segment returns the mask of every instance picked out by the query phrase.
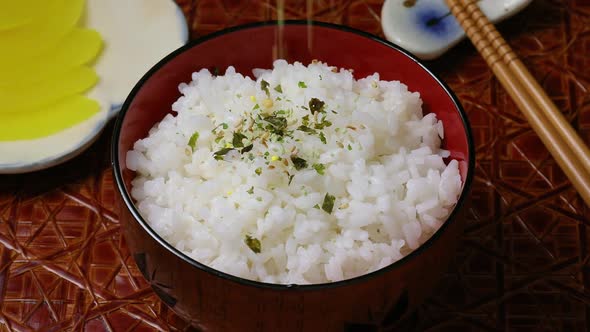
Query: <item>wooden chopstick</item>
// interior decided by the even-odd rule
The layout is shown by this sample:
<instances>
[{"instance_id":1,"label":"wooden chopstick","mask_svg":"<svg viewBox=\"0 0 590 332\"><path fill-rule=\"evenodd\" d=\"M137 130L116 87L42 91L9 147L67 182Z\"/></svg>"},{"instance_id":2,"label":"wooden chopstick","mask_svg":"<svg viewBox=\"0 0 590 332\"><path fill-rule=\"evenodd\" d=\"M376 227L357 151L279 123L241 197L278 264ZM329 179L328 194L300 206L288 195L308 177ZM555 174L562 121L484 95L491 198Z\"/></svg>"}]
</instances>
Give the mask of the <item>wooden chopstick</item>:
<instances>
[{"instance_id":1,"label":"wooden chopstick","mask_svg":"<svg viewBox=\"0 0 590 332\"><path fill-rule=\"evenodd\" d=\"M547 117L550 122L559 131L566 142L578 156L586 170L590 173L590 150L548 96L543 89L533 77L515 53L481 10L475 0L464 1L464 8L467 13L475 22L478 28L496 51L498 55L510 69L536 103L539 108Z\"/></svg>"},{"instance_id":2,"label":"wooden chopstick","mask_svg":"<svg viewBox=\"0 0 590 332\"><path fill-rule=\"evenodd\" d=\"M590 206L590 155L588 148L527 70L494 27L480 10L475 0L446 0L447 4L467 35L505 89L519 108L563 171L570 180L587 205Z\"/></svg>"}]
</instances>

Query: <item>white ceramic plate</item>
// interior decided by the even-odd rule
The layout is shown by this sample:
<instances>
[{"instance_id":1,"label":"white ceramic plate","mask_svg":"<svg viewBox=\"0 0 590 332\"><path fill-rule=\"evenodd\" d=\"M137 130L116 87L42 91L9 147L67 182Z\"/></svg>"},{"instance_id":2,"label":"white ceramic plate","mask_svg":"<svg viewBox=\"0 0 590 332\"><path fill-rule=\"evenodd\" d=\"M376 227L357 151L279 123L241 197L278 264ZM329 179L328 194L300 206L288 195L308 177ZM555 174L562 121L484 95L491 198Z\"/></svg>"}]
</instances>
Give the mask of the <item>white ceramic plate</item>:
<instances>
[{"instance_id":1,"label":"white ceramic plate","mask_svg":"<svg viewBox=\"0 0 590 332\"><path fill-rule=\"evenodd\" d=\"M100 102L101 111L86 121L53 135L39 139L4 142L0 142L0 174L12 174L29 172L44 169L64 162L81 153L97 139L108 121L119 111L127 95L144 73L162 58L188 41L188 27L182 10L171 0L87 0L84 26L98 30L104 41L104 47L94 67L100 78L99 83L86 95Z\"/></svg>"},{"instance_id":2,"label":"white ceramic plate","mask_svg":"<svg viewBox=\"0 0 590 332\"><path fill-rule=\"evenodd\" d=\"M386 0L382 8L381 19L382 28L387 39L411 52L421 59L430 60L439 56L455 45L465 37L463 30L446 5L444 0L415 0L411 1L401 0ZM480 0L479 5L491 22L497 22L510 17L525 8L533 0Z\"/></svg>"}]
</instances>

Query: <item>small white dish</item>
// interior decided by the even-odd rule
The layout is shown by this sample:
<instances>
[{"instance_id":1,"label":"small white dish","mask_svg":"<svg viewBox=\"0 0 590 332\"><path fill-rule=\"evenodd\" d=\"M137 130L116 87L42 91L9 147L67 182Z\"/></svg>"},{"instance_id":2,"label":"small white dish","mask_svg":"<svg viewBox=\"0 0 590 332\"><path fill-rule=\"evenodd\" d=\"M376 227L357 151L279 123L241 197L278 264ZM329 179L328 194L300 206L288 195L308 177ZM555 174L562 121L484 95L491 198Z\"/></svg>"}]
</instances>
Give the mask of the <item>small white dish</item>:
<instances>
[{"instance_id":1,"label":"small white dish","mask_svg":"<svg viewBox=\"0 0 590 332\"><path fill-rule=\"evenodd\" d=\"M80 154L96 140L109 120L118 113L127 95L145 72L166 55L186 43L189 37L187 22L181 9L171 0L148 1L142 0L87 0L85 19L83 26L97 30L104 40L104 47L93 67L99 76L99 83L86 94L100 103L101 111L89 119L72 127L53 135L38 139L16 141L0 142L0 174L13 174L31 172L51 167L64 162Z\"/></svg>"},{"instance_id":2,"label":"small white dish","mask_svg":"<svg viewBox=\"0 0 590 332\"><path fill-rule=\"evenodd\" d=\"M387 39L394 43L411 52L418 57L425 60L435 59L462 40L465 36L464 31L451 13L444 0L386 0L382 8L381 17L382 28ZM480 0L479 5L481 9L491 21L495 23L510 17L525 8L533 0Z\"/></svg>"}]
</instances>

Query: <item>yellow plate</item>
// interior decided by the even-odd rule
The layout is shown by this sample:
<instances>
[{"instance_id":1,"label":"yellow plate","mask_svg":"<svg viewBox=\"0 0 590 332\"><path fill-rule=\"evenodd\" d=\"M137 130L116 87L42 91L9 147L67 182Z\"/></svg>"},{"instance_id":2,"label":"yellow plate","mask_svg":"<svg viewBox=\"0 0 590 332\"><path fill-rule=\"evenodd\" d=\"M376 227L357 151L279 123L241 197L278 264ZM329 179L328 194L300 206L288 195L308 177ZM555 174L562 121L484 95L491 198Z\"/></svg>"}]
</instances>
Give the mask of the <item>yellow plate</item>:
<instances>
[{"instance_id":1,"label":"yellow plate","mask_svg":"<svg viewBox=\"0 0 590 332\"><path fill-rule=\"evenodd\" d=\"M80 66L61 74L58 80L49 79L35 84L32 88L9 86L4 87L0 86L0 99L2 102L0 105L0 119L2 113L18 112L40 107L45 106L75 94L83 93L95 85L98 80L97 74L90 67Z\"/></svg>"},{"instance_id":2,"label":"yellow plate","mask_svg":"<svg viewBox=\"0 0 590 332\"><path fill-rule=\"evenodd\" d=\"M62 101L40 110L30 110L16 113L0 114L0 141L27 140L47 136L58 132L83 121L89 118L100 110L100 105L94 100L81 96L76 95L65 99Z\"/></svg>"},{"instance_id":3,"label":"yellow plate","mask_svg":"<svg viewBox=\"0 0 590 332\"><path fill-rule=\"evenodd\" d=\"M18 28L24 25L29 24L43 15L53 4L57 0L0 0L0 31L5 30Z\"/></svg>"},{"instance_id":4,"label":"yellow plate","mask_svg":"<svg viewBox=\"0 0 590 332\"><path fill-rule=\"evenodd\" d=\"M24 57L10 60L6 59L2 60L2 53L0 53L0 86L24 88L29 84L53 79L77 66L91 62L98 54L102 46L102 39L98 32L89 29L75 28L53 47L42 54L30 58Z\"/></svg>"},{"instance_id":5,"label":"yellow plate","mask_svg":"<svg viewBox=\"0 0 590 332\"><path fill-rule=\"evenodd\" d=\"M79 20L83 11L84 5L84 0L52 0L47 7L45 12L42 13L41 18L14 29L4 30L0 31L0 46L2 50L0 54L0 62L17 59L24 54L38 54L45 51L56 44ZM12 0L13 2L18 3L24 6L27 3L19 0ZM0 0L3 1L11 1L9 0Z\"/></svg>"}]
</instances>

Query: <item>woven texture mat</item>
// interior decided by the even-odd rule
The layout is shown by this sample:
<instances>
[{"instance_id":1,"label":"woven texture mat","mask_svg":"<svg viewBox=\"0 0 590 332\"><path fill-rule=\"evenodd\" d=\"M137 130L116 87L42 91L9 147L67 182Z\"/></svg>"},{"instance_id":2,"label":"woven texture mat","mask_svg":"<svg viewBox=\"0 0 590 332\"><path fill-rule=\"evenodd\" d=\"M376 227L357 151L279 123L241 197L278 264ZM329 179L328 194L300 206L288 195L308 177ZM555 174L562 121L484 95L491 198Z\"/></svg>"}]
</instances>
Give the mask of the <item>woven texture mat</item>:
<instances>
[{"instance_id":1,"label":"woven texture mat","mask_svg":"<svg viewBox=\"0 0 590 332\"><path fill-rule=\"evenodd\" d=\"M399 329L409 331L587 331L590 327L590 212L472 46L464 42L436 61L427 64L451 86L468 112L476 140L477 166L471 201L468 205L468 224L453 264L442 278L438 291ZM0 331L29 331L85 330L90 331L182 331L191 329L159 300L136 267L125 246L114 205L115 191L109 163L111 124L89 150L74 160L49 170L26 175L0 176ZM536 0L526 10L499 26L500 30L534 75L588 144L590 139L590 0ZM276 19L275 1L199 0L178 0L189 22L192 39L240 23ZM371 0L314 1L314 19L347 25L382 36L379 19L382 2ZM305 19L305 1L286 1L286 19Z\"/></svg>"}]
</instances>

